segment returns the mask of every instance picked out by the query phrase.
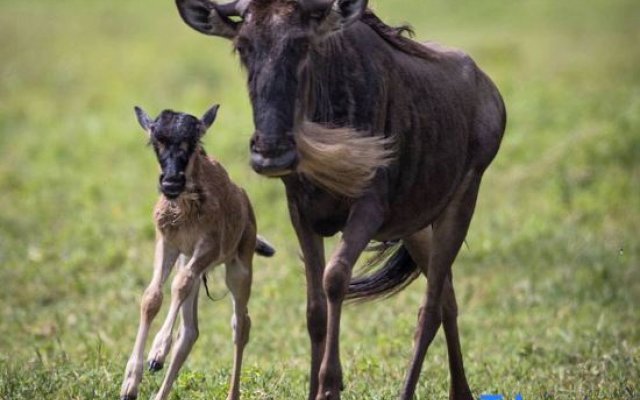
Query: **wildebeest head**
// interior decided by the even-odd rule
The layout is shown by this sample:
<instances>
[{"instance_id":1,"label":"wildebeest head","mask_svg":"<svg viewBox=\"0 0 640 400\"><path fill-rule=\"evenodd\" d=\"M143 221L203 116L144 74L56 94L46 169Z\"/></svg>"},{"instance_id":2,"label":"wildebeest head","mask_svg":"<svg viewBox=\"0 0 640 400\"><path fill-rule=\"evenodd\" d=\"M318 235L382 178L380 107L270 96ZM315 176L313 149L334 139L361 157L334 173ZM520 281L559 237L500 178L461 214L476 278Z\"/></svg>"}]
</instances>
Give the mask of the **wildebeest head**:
<instances>
[{"instance_id":1,"label":"wildebeest head","mask_svg":"<svg viewBox=\"0 0 640 400\"><path fill-rule=\"evenodd\" d=\"M293 133L301 121L299 98L302 83L298 78L312 48L331 34L344 28L360 18L366 7L368 0L240 0L221 5L205 0L176 0L180 15L189 26L204 34L226 37L232 40L243 65L247 69L249 91L252 104L255 130L251 140L251 165L256 172L270 176L283 176L295 169L298 157Z\"/></svg>"},{"instance_id":2,"label":"wildebeest head","mask_svg":"<svg viewBox=\"0 0 640 400\"><path fill-rule=\"evenodd\" d=\"M154 149L161 168L161 173L159 179L159 190L169 199L175 199L184 191L191 162L202 137L215 120L219 105L214 105L199 119L191 115L171 110L163 110L156 119L152 120L145 111L136 106L135 110L138 121L144 130L149 134L150 142Z\"/></svg>"}]
</instances>

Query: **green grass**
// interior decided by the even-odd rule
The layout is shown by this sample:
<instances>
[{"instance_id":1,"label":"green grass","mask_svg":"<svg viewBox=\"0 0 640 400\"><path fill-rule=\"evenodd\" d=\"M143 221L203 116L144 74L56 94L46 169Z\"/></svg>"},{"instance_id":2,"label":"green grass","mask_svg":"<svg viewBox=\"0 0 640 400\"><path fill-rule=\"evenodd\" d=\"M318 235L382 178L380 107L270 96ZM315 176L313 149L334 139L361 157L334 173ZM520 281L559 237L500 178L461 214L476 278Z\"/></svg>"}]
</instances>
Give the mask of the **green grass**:
<instances>
[{"instance_id":1,"label":"green grass","mask_svg":"<svg viewBox=\"0 0 640 400\"><path fill-rule=\"evenodd\" d=\"M0 3L0 334L0 399L115 399L138 324L138 300L151 272L153 237L151 209L155 201L157 166L131 110L136 103L152 114L168 107L199 114L214 102L223 103L217 123L205 139L206 148L226 165L233 178L247 189L256 208L260 229L279 249L275 259L257 259L251 309L254 325L245 360L242 391L245 399L297 399L305 397L309 354L305 322L305 284L296 242L288 220L282 184L256 176L248 166L247 148L252 121L242 72L226 41L195 34L180 21L172 3L147 0L110 2L6 0ZM509 109L509 124L500 154L485 176L474 223L454 269L461 312L460 325L467 372L474 393L522 394L524 399L640 399L640 85L640 9L634 0L543 0L505 1L377 0L372 4L389 23L412 22L420 39L432 39L467 50L500 86ZM346 384L344 399L393 399L399 390L410 355L412 333L425 285L422 279L391 300L347 307L343 317L342 352ZM201 335L172 395L174 399L224 398L231 361L229 298L214 303L201 299ZM439 333L427 356L416 399L447 399L448 378L444 340ZM147 398L157 389L161 377L145 375L140 398ZM214 295L225 293L219 270L211 278Z\"/></svg>"}]
</instances>

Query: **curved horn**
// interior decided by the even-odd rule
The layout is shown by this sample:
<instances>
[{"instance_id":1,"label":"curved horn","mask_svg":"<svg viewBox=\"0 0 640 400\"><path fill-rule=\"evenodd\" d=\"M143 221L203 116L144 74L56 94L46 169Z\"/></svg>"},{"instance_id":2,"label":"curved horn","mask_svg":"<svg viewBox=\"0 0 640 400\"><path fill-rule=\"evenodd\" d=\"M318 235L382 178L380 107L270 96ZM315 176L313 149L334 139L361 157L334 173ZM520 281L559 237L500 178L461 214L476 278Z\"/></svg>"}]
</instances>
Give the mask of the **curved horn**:
<instances>
[{"instance_id":1,"label":"curved horn","mask_svg":"<svg viewBox=\"0 0 640 400\"><path fill-rule=\"evenodd\" d=\"M230 19L230 17L242 17L251 0L235 0L231 2L222 4L218 4L209 0L175 0L180 14L185 23L194 29L204 34L232 38L236 35L240 22Z\"/></svg>"},{"instance_id":2,"label":"curved horn","mask_svg":"<svg viewBox=\"0 0 640 400\"><path fill-rule=\"evenodd\" d=\"M234 16L242 16L246 10L251 0L236 0L231 2L223 4L218 4L214 3L215 7L220 14L227 17Z\"/></svg>"}]
</instances>

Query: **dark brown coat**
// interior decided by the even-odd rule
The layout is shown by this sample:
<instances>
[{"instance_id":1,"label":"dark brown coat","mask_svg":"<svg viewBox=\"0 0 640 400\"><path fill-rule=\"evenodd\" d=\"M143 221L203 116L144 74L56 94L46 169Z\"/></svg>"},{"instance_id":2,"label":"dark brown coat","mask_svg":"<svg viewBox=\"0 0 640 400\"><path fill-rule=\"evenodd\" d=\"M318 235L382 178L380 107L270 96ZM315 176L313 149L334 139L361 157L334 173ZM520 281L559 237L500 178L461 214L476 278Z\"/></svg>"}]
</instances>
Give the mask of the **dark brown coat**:
<instances>
[{"instance_id":1,"label":"dark brown coat","mask_svg":"<svg viewBox=\"0 0 640 400\"><path fill-rule=\"evenodd\" d=\"M467 54L432 44L422 45L403 36L407 27L393 28L382 22L367 6L367 0L247 0L218 5L207 0L175 0L185 23L202 33L231 38L247 72L255 129L251 142L251 164L255 171L266 176L280 177L285 184L291 219L303 251L307 276L307 320L311 343L311 366L309 400L339 400L342 383L339 342L341 308L345 298L360 299L389 295L404 287L421 273L428 276L428 283L417 329L414 353L400 398L412 399L426 351L441 325L445 333L449 352L452 400L473 399L465 376L457 328L457 313L451 266L466 235L473 213L482 175L498 151L506 123L505 107L496 87ZM399 243L388 260L368 275L352 278L352 267L371 240ZM341 241L326 263L322 237L342 232ZM230 20L230 16L242 16L242 20Z\"/></svg>"}]
</instances>

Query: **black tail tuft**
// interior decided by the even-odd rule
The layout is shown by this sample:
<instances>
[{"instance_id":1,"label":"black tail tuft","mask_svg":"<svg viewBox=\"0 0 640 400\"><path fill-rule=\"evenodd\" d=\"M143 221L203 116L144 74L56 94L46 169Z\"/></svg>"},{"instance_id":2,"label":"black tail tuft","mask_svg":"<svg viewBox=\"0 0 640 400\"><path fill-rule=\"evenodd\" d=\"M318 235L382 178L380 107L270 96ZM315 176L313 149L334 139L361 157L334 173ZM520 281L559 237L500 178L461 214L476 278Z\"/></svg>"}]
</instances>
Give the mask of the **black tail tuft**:
<instances>
[{"instance_id":1,"label":"black tail tuft","mask_svg":"<svg viewBox=\"0 0 640 400\"><path fill-rule=\"evenodd\" d=\"M420 274L420 270L404 246L402 244L394 250L392 255L387 258L385 263L381 265L377 270L371 273L353 277L349 285L348 291L346 295L346 300L357 301L363 301L389 297L399 292L411 283ZM381 258L385 258L384 249L380 254L374 257L369 264L370 268L381 264ZM373 262L378 265L370 265Z\"/></svg>"},{"instance_id":2,"label":"black tail tuft","mask_svg":"<svg viewBox=\"0 0 640 400\"><path fill-rule=\"evenodd\" d=\"M266 257L270 257L274 255L275 253L275 248L270 244L262 237L258 234L256 244L255 251L258 255Z\"/></svg>"}]
</instances>

